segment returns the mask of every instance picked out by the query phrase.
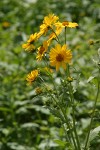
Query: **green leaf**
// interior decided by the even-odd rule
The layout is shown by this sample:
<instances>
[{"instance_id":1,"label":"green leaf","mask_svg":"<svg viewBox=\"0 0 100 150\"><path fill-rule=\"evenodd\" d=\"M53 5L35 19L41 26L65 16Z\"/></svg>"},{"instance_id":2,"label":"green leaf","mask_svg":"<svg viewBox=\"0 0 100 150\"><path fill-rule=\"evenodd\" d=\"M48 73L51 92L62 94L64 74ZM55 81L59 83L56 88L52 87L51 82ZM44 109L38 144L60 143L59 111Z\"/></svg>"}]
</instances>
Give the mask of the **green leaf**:
<instances>
[{"instance_id":1,"label":"green leaf","mask_svg":"<svg viewBox=\"0 0 100 150\"><path fill-rule=\"evenodd\" d=\"M94 76L90 76L88 80L86 81L89 82L95 78Z\"/></svg>"},{"instance_id":2,"label":"green leaf","mask_svg":"<svg viewBox=\"0 0 100 150\"><path fill-rule=\"evenodd\" d=\"M95 139L98 135L100 131L100 126L97 127L90 132L89 142L90 142Z\"/></svg>"},{"instance_id":3,"label":"green leaf","mask_svg":"<svg viewBox=\"0 0 100 150\"><path fill-rule=\"evenodd\" d=\"M63 147L67 144L67 142L59 140L60 139L55 139L54 142Z\"/></svg>"},{"instance_id":4,"label":"green leaf","mask_svg":"<svg viewBox=\"0 0 100 150\"><path fill-rule=\"evenodd\" d=\"M12 112L11 111L9 108L2 107L1 106L0 111L8 112Z\"/></svg>"},{"instance_id":5,"label":"green leaf","mask_svg":"<svg viewBox=\"0 0 100 150\"><path fill-rule=\"evenodd\" d=\"M30 123L32 122L28 123L25 123L20 127L25 128L31 128L38 127L40 126L36 123Z\"/></svg>"}]
</instances>

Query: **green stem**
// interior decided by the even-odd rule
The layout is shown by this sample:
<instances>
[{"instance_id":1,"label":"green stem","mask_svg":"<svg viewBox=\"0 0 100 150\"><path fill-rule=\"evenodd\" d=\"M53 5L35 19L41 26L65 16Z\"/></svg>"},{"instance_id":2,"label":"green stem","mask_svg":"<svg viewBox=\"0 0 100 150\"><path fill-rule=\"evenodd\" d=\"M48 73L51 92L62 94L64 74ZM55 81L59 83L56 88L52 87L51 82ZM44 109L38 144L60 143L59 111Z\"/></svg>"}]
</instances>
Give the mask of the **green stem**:
<instances>
[{"instance_id":1,"label":"green stem","mask_svg":"<svg viewBox=\"0 0 100 150\"><path fill-rule=\"evenodd\" d=\"M51 29L56 36L56 38L58 39L56 40L58 43L60 43L59 37L57 36L56 32L54 30L52 27ZM58 41L57 40L58 40Z\"/></svg>"},{"instance_id":2,"label":"green stem","mask_svg":"<svg viewBox=\"0 0 100 150\"><path fill-rule=\"evenodd\" d=\"M72 104L72 110L73 118L72 116L73 122L73 129L75 136L77 144L78 145L74 147L77 148L75 149L81 150L80 144L77 133L75 123L75 114L74 110L75 112L74 101L73 91L72 86L70 81L69 86L69 91L70 97ZM67 68L68 74L69 78L70 77L69 64L68 66L68 70ZM66 43L66 39L67 41L66 34L66 26L65 29L65 45ZM64 116L66 117L66 115ZM74 144L76 145L76 143ZM66 119L67 118L65 118L65 119Z\"/></svg>"},{"instance_id":3,"label":"green stem","mask_svg":"<svg viewBox=\"0 0 100 150\"><path fill-rule=\"evenodd\" d=\"M65 113L63 109L59 104L55 98L53 97L55 100L56 104L60 109L65 119L66 124L68 127L71 133L71 136L76 150L78 150L76 144L73 134L71 131L71 125L68 119L67 118ZM57 97L59 100L59 97L55 84L54 84L52 76L50 76L53 83L54 87L56 91Z\"/></svg>"},{"instance_id":4,"label":"green stem","mask_svg":"<svg viewBox=\"0 0 100 150\"><path fill-rule=\"evenodd\" d=\"M73 141L74 147L75 145L75 150L78 150L77 147L75 139L73 133L71 131L71 125L69 121L66 116L65 112L64 112L62 107L61 107L57 101L52 95L50 92L50 95L54 100L56 103L56 104L60 109L65 119L66 124L68 128L70 131L71 137ZM59 98L58 92L54 83L53 78L51 74L49 74L49 75L51 79L53 84L56 91L57 96L58 100ZM40 77L40 78L43 82L44 84L44 80ZM48 67L48 64L47 65ZM49 92L49 91L48 90L48 92Z\"/></svg>"},{"instance_id":5,"label":"green stem","mask_svg":"<svg viewBox=\"0 0 100 150\"><path fill-rule=\"evenodd\" d=\"M65 45L66 43L66 26L65 28Z\"/></svg>"},{"instance_id":6,"label":"green stem","mask_svg":"<svg viewBox=\"0 0 100 150\"><path fill-rule=\"evenodd\" d=\"M78 150L76 145L74 137L72 132L71 131L71 125L68 120L65 113L64 112L62 108L54 97L52 95L52 97L56 103L56 104L60 109L63 115L67 126L70 131L71 137L73 141L75 148L75 150ZM51 93L50 92L50 94L51 94Z\"/></svg>"},{"instance_id":7,"label":"green stem","mask_svg":"<svg viewBox=\"0 0 100 150\"><path fill-rule=\"evenodd\" d=\"M77 142L78 150L81 150L79 139L77 134L75 122L75 112L74 99L72 85L70 81L69 86L69 92L72 104L72 113L73 117L72 115L73 123L73 128L76 139ZM70 76L69 65L68 66L68 71L67 69L68 73L69 78Z\"/></svg>"},{"instance_id":8,"label":"green stem","mask_svg":"<svg viewBox=\"0 0 100 150\"><path fill-rule=\"evenodd\" d=\"M70 129L71 125L67 118L65 113L64 112L62 108L61 110L64 116L65 120L66 123L71 133L71 135L75 148L75 150L78 150L75 140L75 139L72 132L71 131L71 127Z\"/></svg>"},{"instance_id":9,"label":"green stem","mask_svg":"<svg viewBox=\"0 0 100 150\"><path fill-rule=\"evenodd\" d=\"M65 132L67 138L70 143L72 142L68 135L67 131L62 121L62 125Z\"/></svg>"},{"instance_id":10,"label":"green stem","mask_svg":"<svg viewBox=\"0 0 100 150\"><path fill-rule=\"evenodd\" d=\"M90 123L87 136L86 138L86 142L85 145L84 150L87 150L89 137L90 136L90 132L92 127L93 120L95 112L97 102L99 94L100 88L100 70L99 68L98 81L97 92L95 100L92 114Z\"/></svg>"},{"instance_id":11,"label":"green stem","mask_svg":"<svg viewBox=\"0 0 100 150\"><path fill-rule=\"evenodd\" d=\"M67 126L70 131L71 137L73 141L74 147L75 145L75 150L79 150L77 147L75 140L75 139L71 130L71 125L68 119L67 118L65 113L63 109L59 104L55 97L51 94L51 93L47 88L48 92L53 99L55 103L56 102L57 107L58 106L62 113L65 120L65 122ZM55 85L53 81L53 84L56 91L57 97L58 99L59 97L59 96ZM44 84L46 87L44 80L40 77L39 77ZM51 75L50 74L50 78L53 80Z\"/></svg>"}]
</instances>

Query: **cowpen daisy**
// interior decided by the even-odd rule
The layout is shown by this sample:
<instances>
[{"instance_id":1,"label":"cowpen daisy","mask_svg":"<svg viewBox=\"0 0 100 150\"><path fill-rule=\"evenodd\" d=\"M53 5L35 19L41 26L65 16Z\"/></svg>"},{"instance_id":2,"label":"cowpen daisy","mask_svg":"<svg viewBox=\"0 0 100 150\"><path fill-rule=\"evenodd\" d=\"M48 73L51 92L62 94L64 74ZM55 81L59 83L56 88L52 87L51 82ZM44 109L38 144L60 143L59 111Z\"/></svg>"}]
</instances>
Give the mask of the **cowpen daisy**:
<instances>
[{"instance_id":1,"label":"cowpen daisy","mask_svg":"<svg viewBox=\"0 0 100 150\"><path fill-rule=\"evenodd\" d=\"M60 67L64 67L62 68L66 69L66 64L71 62L72 56L72 54L70 50L67 50L67 46L65 43L62 47L60 44L57 44L54 49L53 47L50 52L50 56L49 61L50 59L50 64L51 66L55 66L56 67L56 71L58 71Z\"/></svg>"},{"instance_id":2,"label":"cowpen daisy","mask_svg":"<svg viewBox=\"0 0 100 150\"><path fill-rule=\"evenodd\" d=\"M42 46L39 47L38 50L36 59L38 60L42 60L42 58L47 50L48 48L48 42L46 41L44 41Z\"/></svg>"},{"instance_id":3,"label":"cowpen daisy","mask_svg":"<svg viewBox=\"0 0 100 150\"><path fill-rule=\"evenodd\" d=\"M30 71L32 72L28 74L26 78L26 80L27 80L29 85L33 83L31 82L34 82L38 76L39 74L38 70L32 70L34 71Z\"/></svg>"},{"instance_id":4,"label":"cowpen daisy","mask_svg":"<svg viewBox=\"0 0 100 150\"><path fill-rule=\"evenodd\" d=\"M79 25L77 23L73 22L63 21L65 22L58 22L60 21L56 22L54 25L56 26L56 31L59 31L60 34L62 30L64 28L70 27L68 28L75 28Z\"/></svg>"},{"instance_id":5,"label":"cowpen daisy","mask_svg":"<svg viewBox=\"0 0 100 150\"><path fill-rule=\"evenodd\" d=\"M44 24L40 25L40 30L39 34L41 35L46 34L49 29L52 29L53 25L56 23L59 18L53 14L49 14L49 15L44 17L43 23Z\"/></svg>"},{"instance_id":6,"label":"cowpen daisy","mask_svg":"<svg viewBox=\"0 0 100 150\"><path fill-rule=\"evenodd\" d=\"M39 34L38 33L34 33L33 35L32 33L27 41L27 43L22 45L22 49L23 47L26 51L30 52L34 50L35 49L34 42L39 38Z\"/></svg>"}]
</instances>

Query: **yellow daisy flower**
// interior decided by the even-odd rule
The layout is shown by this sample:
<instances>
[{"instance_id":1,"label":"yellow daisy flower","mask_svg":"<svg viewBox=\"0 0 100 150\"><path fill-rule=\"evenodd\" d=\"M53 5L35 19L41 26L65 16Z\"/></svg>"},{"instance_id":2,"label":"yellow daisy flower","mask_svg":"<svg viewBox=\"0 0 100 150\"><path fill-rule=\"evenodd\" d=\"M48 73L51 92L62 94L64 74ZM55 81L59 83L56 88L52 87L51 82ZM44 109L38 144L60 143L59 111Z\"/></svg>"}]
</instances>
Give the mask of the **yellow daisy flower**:
<instances>
[{"instance_id":1,"label":"yellow daisy flower","mask_svg":"<svg viewBox=\"0 0 100 150\"><path fill-rule=\"evenodd\" d=\"M56 38L56 35L53 31L49 36L48 41L47 39L48 45L50 45L51 41Z\"/></svg>"},{"instance_id":2,"label":"yellow daisy flower","mask_svg":"<svg viewBox=\"0 0 100 150\"><path fill-rule=\"evenodd\" d=\"M62 30L64 27L74 28L78 26L78 24L77 23L67 22L69 21L59 22L59 21L55 23L56 29L60 34Z\"/></svg>"},{"instance_id":3,"label":"yellow daisy flower","mask_svg":"<svg viewBox=\"0 0 100 150\"><path fill-rule=\"evenodd\" d=\"M40 34L42 35L47 33L48 32L49 26L45 24L42 24L40 27Z\"/></svg>"},{"instance_id":4,"label":"yellow daisy flower","mask_svg":"<svg viewBox=\"0 0 100 150\"><path fill-rule=\"evenodd\" d=\"M55 23L57 33L58 31L59 33L59 35L64 27L61 22L60 23L59 21Z\"/></svg>"},{"instance_id":5,"label":"yellow daisy flower","mask_svg":"<svg viewBox=\"0 0 100 150\"><path fill-rule=\"evenodd\" d=\"M38 38L37 34L38 35L37 33L33 33L35 34L31 34L27 42L30 43L31 43L35 42Z\"/></svg>"},{"instance_id":6,"label":"yellow daisy flower","mask_svg":"<svg viewBox=\"0 0 100 150\"><path fill-rule=\"evenodd\" d=\"M76 23L65 21L61 23L63 24L62 25L65 27L67 27L74 28L78 26L78 24Z\"/></svg>"},{"instance_id":7,"label":"yellow daisy flower","mask_svg":"<svg viewBox=\"0 0 100 150\"><path fill-rule=\"evenodd\" d=\"M26 44L23 44L22 47L24 49L27 51L31 52L32 51L36 48L35 47L33 44L39 37L37 33L33 33L35 34L31 34Z\"/></svg>"},{"instance_id":8,"label":"yellow daisy flower","mask_svg":"<svg viewBox=\"0 0 100 150\"><path fill-rule=\"evenodd\" d=\"M40 32L41 36L42 34L46 34L49 29L53 27L52 26L59 18L53 14L49 14L48 16L44 17L43 23L40 27Z\"/></svg>"},{"instance_id":9,"label":"yellow daisy flower","mask_svg":"<svg viewBox=\"0 0 100 150\"><path fill-rule=\"evenodd\" d=\"M33 44L27 43L25 44L23 44L22 47L24 49L27 51L31 52L32 51L36 48L35 47Z\"/></svg>"},{"instance_id":10,"label":"yellow daisy flower","mask_svg":"<svg viewBox=\"0 0 100 150\"><path fill-rule=\"evenodd\" d=\"M53 66L57 67L56 68L56 71L58 71L60 67L64 67L62 68L66 69L66 63L70 63L72 58L72 54L70 50L67 50L67 46L65 43L61 48L61 45L59 44L57 44L54 49L53 47L50 52L50 59L49 57L50 61L50 65Z\"/></svg>"},{"instance_id":11,"label":"yellow daisy flower","mask_svg":"<svg viewBox=\"0 0 100 150\"><path fill-rule=\"evenodd\" d=\"M53 14L49 14L48 16L44 17L43 23L49 26L50 26L56 22L59 18Z\"/></svg>"},{"instance_id":12,"label":"yellow daisy flower","mask_svg":"<svg viewBox=\"0 0 100 150\"><path fill-rule=\"evenodd\" d=\"M33 83L31 82L34 82L38 75L39 74L38 70L32 70L34 71L30 71L32 72L28 74L26 78L26 80L27 80L29 85Z\"/></svg>"},{"instance_id":13,"label":"yellow daisy flower","mask_svg":"<svg viewBox=\"0 0 100 150\"><path fill-rule=\"evenodd\" d=\"M44 41L42 47L41 45L38 49L37 57L36 58L37 60L41 60L44 55L44 54L47 50L48 49L48 45L47 41Z\"/></svg>"}]
</instances>

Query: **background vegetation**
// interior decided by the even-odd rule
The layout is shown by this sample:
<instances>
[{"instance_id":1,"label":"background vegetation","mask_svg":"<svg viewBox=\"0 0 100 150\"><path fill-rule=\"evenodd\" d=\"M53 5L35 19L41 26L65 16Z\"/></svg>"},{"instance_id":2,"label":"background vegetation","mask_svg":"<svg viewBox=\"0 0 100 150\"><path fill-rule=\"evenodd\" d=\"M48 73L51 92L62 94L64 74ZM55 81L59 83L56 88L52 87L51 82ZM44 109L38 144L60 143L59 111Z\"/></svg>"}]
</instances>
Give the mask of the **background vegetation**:
<instances>
[{"instance_id":1,"label":"background vegetation","mask_svg":"<svg viewBox=\"0 0 100 150\"><path fill-rule=\"evenodd\" d=\"M26 76L33 68L37 68L37 63L31 53L27 53L23 50L21 45L25 43L30 34L38 31L40 25L44 17L50 13L53 13L58 16L62 20L74 21L78 23L79 27L75 29L68 30L67 35L67 42L73 52L73 61L76 67L80 74L80 82L78 90L75 94L75 99L80 101L79 106L76 111L76 118L80 123L80 127L78 132L81 137L81 142L85 138L90 117L96 90L95 80L88 83L87 82L90 76L95 76L97 72L93 59L97 59L97 52L99 45L89 45L89 40L97 41L100 37L100 4L99 0L58 0L22 0L18 1L12 0L2 0L0 3L0 150L58 150L63 150L63 146L57 145L54 141L54 139L64 139L64 132L61 127L60 129L59 120L52 115L49 110L43 107L46 97L37 96L35 89L40 83L33 84L33 86L27 86L25 80ZM95 116L94 127L100 125L100 100L97 105L97 108ZM90 150L100 150L100 137L93 141ZM50 85L50 80L47 79L47 80ZM43 64L41 62L41 67Z\"/></svg>"}]
</instances>

